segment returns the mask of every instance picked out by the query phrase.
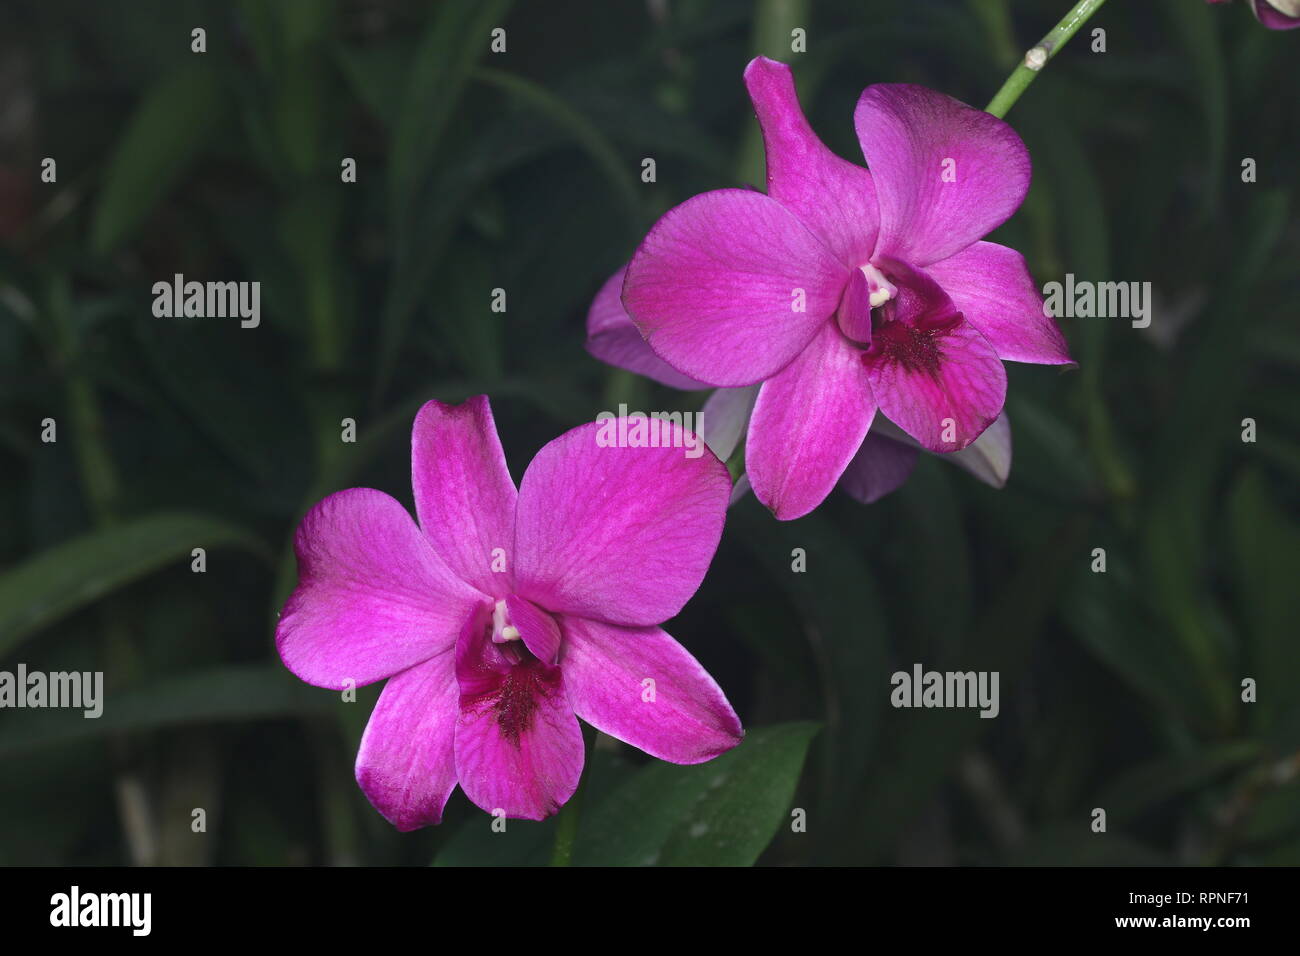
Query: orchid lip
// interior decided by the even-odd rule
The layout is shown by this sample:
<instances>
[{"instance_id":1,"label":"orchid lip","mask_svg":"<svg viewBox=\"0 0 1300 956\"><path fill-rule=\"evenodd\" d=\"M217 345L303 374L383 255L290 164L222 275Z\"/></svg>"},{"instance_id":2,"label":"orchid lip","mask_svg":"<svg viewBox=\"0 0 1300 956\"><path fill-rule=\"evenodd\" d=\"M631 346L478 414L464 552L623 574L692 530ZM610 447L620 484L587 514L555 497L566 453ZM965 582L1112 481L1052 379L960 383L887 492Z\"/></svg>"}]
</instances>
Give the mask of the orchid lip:
<instances>
[{"instance_id":1,"label":"orchid lip","mask_svg":"<svg viewBox=\"0 0 1300 956\"><path fill-rule=\"evenodd\" d=\"M869 262L859 267L859 274L851 273L836 313L836 321L840 331L850 343L863 350L869 349L872 343L873 331L880 322L887 320L888 304L895 300L899 293L897 285L877 266Z\"/></svg>"}]
</instances>

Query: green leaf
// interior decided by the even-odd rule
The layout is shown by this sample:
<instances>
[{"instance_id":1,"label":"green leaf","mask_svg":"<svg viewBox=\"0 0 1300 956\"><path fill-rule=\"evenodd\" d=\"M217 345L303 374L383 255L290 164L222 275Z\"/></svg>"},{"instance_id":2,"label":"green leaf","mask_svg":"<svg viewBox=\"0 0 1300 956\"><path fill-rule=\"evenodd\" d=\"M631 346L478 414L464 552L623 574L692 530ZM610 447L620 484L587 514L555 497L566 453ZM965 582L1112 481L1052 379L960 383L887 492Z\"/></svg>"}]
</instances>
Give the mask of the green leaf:
<instances>
[{"instance_id":1,"label":"green leaf","mask_svg":"<svg viewBox=\"0 0 1300 956\"><path fill-rule=\"evenodd\" d=\"M910 710L894 724L886 757L891 772L873 776L866 796L859 802L859 824L863 830L863 845L846 848L854 860L877 858L895 844L903 827L924 807L964 753L995 723L967 709ZM1042 535L992 599L962 649L960 659L954 669L999 671L1002 688L1014 687L1030 660L1032 647L1055 608L1068 571L1078 559L1090 522L1082 516L1069 519L1048 533ZM1002 708L1011 706L1004 698Z\"/></svg>"},{"instance_id":2,"label":"green leaf","mask_svg":"<svg viewBox=\"0 0 1300 956\"><path fill-rule=\"evenodd\" d=\"M401 104L399 93L407 74L407 66L411 52L410 44L394 43L363 47L341 47L334 52L340 71L356 97L385 127L390 128L396 122Z\"/></svg>"},{"instance_id":3,"label":"green leaf","mask_svg":"<svg viewBox=\"0 0 1300 956\"><path fill-rule=\"evenodd\" d=\"M441 867L545 866L550 855L556 829L556 817L540 822L524 820L506 820L504 831L493 831L493 825L497 818L475 811L471 817L436 855L432 866Z\"/></svg>"},{"instance_id":4,"label":"green leaf","mask_svg":"<svg viewBox=\"0 0 1300 956\"><path fill-rule=\"evenodd\" d=\"M1276 254L1290 218L1291 193L1287 189L1251 189L1249 197L1239 204L1234 217L1241 223L1232 236L1233 249L1232 266L1213 287L1203 315L1225 317L1218 321L1202 321L1199 335L1189 340L1189 352L1182 364L1177 390L1178 398L1148 455L1153 468L1147 484L1164 489L1186 473L1208 471L1212 463L1205 459L1222 454L1224 441L1207 441L1207 436L1236 435L1241 417L1238 409L1247 385L1246 353L1249 340L1240 329L1251 324L1256 298L1255 286ZM1214 389L1204 387L1205 382L1214 382Z\"/></svg>"},{"instance_id":5,"label":"green leaf","mask_svg":"<svg viewBox=\"0 0 1300 956\"><path fill-rule=\"evenodd\" d=\"M1188 71L1198 85L1206 127L1202 148L1209 167L1204 186L1201 190L1202 214L1207 216L1219 202L1225 157L1228 127L1228 87L1224 57L1220 42L1222 31L1216 21L1216 14L1203 4L1189 4L1167 0L1164 9L1173 32L1184 48Z\"/></svg>"},{"instance_id":6,"label":"green leaf","mask_svg":"<svg viewBox=\"0 0 1300 956\"><path fill-rule=\"evenodd\" d=\"M941 665L952 658L969 630L973 602L969 556L971 548L964 531L962 515L952 491L951 470L938 467L936 462L926 461L916 468L893 502L905 526L899 545L899 561L907 571L898 584L907 599L908 621L913 636L908 648L921 659Z\"/></svg>"},{"instance_id":7,"label":"green leaf","mask_svg":"<svg viewBox=\"0 0 1300 956\"><path fill-rule=\"evenodd\" d=\"M475 79L498 88L514 97L529 109L548 118L559 128L567 132L578 146L585 151L605 177L623 205L630 221L636 223L640 203L637 182L606 136L585 116L542 86L523 77L506 72L483 68L473 74Z\"/></svg>"},{"instance_id":8,"label":"green leaf","mask_svg":"<svg viewBox=\"0 0 1300 956\"><path fill-rule=\"evenodd\" d=\"M335 246L338 240L342 203L337 188L310 186L301 189L280 209L278 234L287 256L296 268L301 306L307 318L312 365L323 371L334 371L343 363L346 344L339 281L344 270L338 262Z\"/></svg>"},{"instance_id":9,"label":"green leaf","mask_svg":"<svg viewBox=\"0 0 1300 956\"><path fill-rule=\"evenodd\" d=\"M402 214L410 217L409 235L420 237L418 242L407 241L399 229L388 293L380 323L376 378L372 397L381 396L387 389L413 313L425 298L425 288L443 261L445 251L470 200L487 181L563 142L562 135L552 130L551 138L520 138L521 116L512 113L499 119L475 138L467 138L456 154L441 165L426 187L413 194Z\"/></svg>"},{"instance_id":10,"label":"green leaf","mask_svg":"<svg viewBox=\"0 0 1300 956\"><path fill-rule=\"evenodd\" d=\"M1300 837L1300 779L1280 780L1276 778L1261 786L1262 792L1256 791L1255 802L1242 829L1241 838L1243 843L1255 849L1268 850L1262 844L1282 842ZM1297 857L1293 855L1288 858L1280 855L1276 860L1293 866ZM1243 858L1241 862L1253 862Z\"/></svg>"},{"instance_id":11,"label":"green leaf","mask_svg":"<svg viewBox=\"0 0 1300 956\"><path fill-rule=\"evenodd\" d=\"M372 398L379 399L390 384L393 367L421 290L440 257L463 207L477 185L455 186L439 180L431 217L421 199L428 188L429 169L445 138L453 116L474 65L489 48L491 30L501 25L512 0L485 0L477 5L450 3L438 5L410 62L405 92L393 123L390 157L389 198L394 234L394 268L388 297L380 327L376 380ZM471 135L465 139L476 142L483 137Z\"/></svg>"},{"instance_id":12,"label":"green leaf","mask_svg":"<svg viewBox=\"0 0 1300 956\"><path fill-rule=\"evenodd\" d=\"M488 248L469 238L454 244L448 251L440 270L438 284L445 292L430 308L430 323L436 330L437 350L452 353L460 371L467 376L486 381L500 380L504 371L503 342L505 338L501 314L491 309L492 291L497 283L493 277L493 262Z\"/></svg>"},{"instance_id":13,"label":"green leaf","mask_svg":"<svg viewBox=\"0 0 1300 956\"><path fill-rule=\"evenodd\" d=\"M1103 836L1090 832L1088 817L1081 817L1081 822L1049 826L1031 836L1007 861L1008 865L1037 867L1066 865L1075 866L1165 866L1171 862L1163 854L1121 834L1111 833Z\"/></svg>"},{"instance_id":14,"label":"green leaf","mask_svg":"<svg viewBox=\"0 0 1300 956\"><path fill-rule=\"evenodd\" d=\"M277 46L276 27L276 11L272 6L260 0L239 0L242 27L258 67L264 73L271 73L275 67Z\"/></svg>"},{"instance_id":15,"label":"green leaf","mask_svg":"<svg viewBox=\"0 0 1300 956\"><path fill-rule=\"evenodd\" d=\"M266 558L267 552L262 541L244 529L220 519L197 514L163 513L112 526L53 547L0 574L0 656L10 653L23 639L110 593L177 560L188 559L193 548L237 547Z\"/></svg>"},{"instance_id":16,"label":"green leaf","mask_svg":"<svg viewBox=\"0 0 1300 956\"><path fill-rule=\"evenodd\" d=\"M227 667L166 680L134 690L105 695L102 713L98 718L86 718L81 711L62 709L21 710L10 713L0 727L0 759L25 751L92 738L207 722L242 721L327 712L341 703L337 695L303 684L277 664Z\"/></svg>"},{"instance_id":17,"label":"green leaf","mask_svg":"<svg viewBox=\"0 0 1300 956\"><path fill-rule=\"evenodd\" d=\"M1270 497L1261 474L1250 470L1237 482L1228 499L1240 610L1246 626L1247 662L1250 670L1241 676L1254 676L1258 683L1259 699L1251 708L1261 727L1267 727L1284 711L1296 708L1294 690L1300 683L1300 643L1296 640L1295 623L1300 617L1300 593L1295 586L1295 565L1300 553L1300 529Z\"/></svg>"},{"instance_id":18,"label":"green leaf","mask_svg":"<svg viewBox=\"0 0 1300 956\"><path fill-rule=\"evenodd\" d=\"M399 220L405 220L404 209L414 193L416 185L434 156L474 64L488 51L493 28L501 26L511 0L486 0L477 4L446 3L437 6L411 63L409 77L393 135L391 189L392 206Z\"/></svg>"},{"instance_id":19,"label":"green leaf","mask_svg":"<svg viewBox=\"0 0 1300 956\"><path fill-rule=\"evenodd\" d=\"M238 337L210 323L162 324L152 319L135 322L133 341L144 363L138 383L157 387L148 400L169 405L188 427L264 488L277 477L295 479L294 469L286 469L278 451L306 431L306 416L283 377L283 369L269 356L250 357L239 351ZM233 390L225 379L208 374L211 368L241 368L240 388Z\"/></svg>"},{"instance_id":20,"label":"green leaf","mask_svg":"<svg viewBox=\"0 0 1300 956\"><path fill-rule=\"evenodd\" d=\"M1167 628L1175 640L1173 656L1164 667L1172 669L1187 665L1190 681L1182 687L1189 701L1196 701L1186 716L1196 722L1212 724L1222 731L1232 727L1239 713L1234 698L1229 651L1214 625L1219 618L1216 595L1203 586L1208 550L1204 522L1199 518L1211 508L1213 471L1209 463L1196 462L1199 467L1189 468L1161 486L1161 493L1146 510L1143 531L1143 563L1139 570L1144 596L1160 625ZM1189 465L1197 458L1189 454ZM1207 440L1202 446L1215 447Z\"/></svg>"},{"instance_id":21,"label":"green leaf","mask_svg":"<svg viewBox=\"0 0 1300 956\"><path fill-rule=\"evenodd\" d=\"M442 867L519 866L547 866L551 861L557 826L557 817L538 822L523 820L507 820L503 830L494 826L497 820L474 807L469 818L437 853L432 865ZM581 784L581 792L576 798L588 806L595 805L632 773L632 768L621 754L597 749L590 753Z\"/></svg>"},{"instance_id":22,"label":"green leaf","mask_svg":"<svg viewBox=\"0 0 1300 956\"><path fill-rule=\"evenodd\" d=\"M773 583L787 592L805 622L800 638L810 644L822 684L825 734L819 752L823 755L821 787L830 802L821 805L821 811L835 817L852 812L851 804L869 773L868 759L876 742L887 695L862 692L888 670L887 624L875 579L845 530L816 513L792 522L776 522L754 500L731 510L746 544L769 572ZM795 548L802 549L808 561L805 572L791 572L791 556Z\"/></svg>"},{"instance_id":23,"label":"green leaf","mask_svg":"<svg viewBox=\"0 0 1300 956\"><path fill-rule=\"evenodd\" d=\"M694 865L749 866L755 862L784 822L790 819L791 803L809 745L819 728L811 722L795 722L750 731L739 747L705 764L685 766L656 762L640 770L588 813L580 823L574 862L583 865Z\"/></svg>"},{"instance_id":24,"label":"green leaf","mask_svg":"<svg viewBox=\"0 0 1300 956\"><path fill-rule=\"evenodd\" d=\"M1064 618L1081 644L1140 693L1150 698L1157 707L1185 723L1204 722L1207 711L1195 668L1169 622L1146 606L1147 600L1140 584L1144 579L1127 560L1123 548L1108 547L1108 569L1104 575L1091 572L1086 554L1073 576L1073 585L1064 607Z\"/></svg>"},{"instance_id":25,"label":"green leaf","mask_svg":"<svg viewBox=\"0 0 1300 956\"><path fill-rule=\"evenodd\" d=\"M1194 752L1161 758L1125 773L1110 784L1096 802L1098 806L1106 807L1111 822L1127 823L1181 794L1197 790L1231 770L1251 762L1260 754L1261 748L1256 741L1234 741Z\"/></svg>"},{"instance_id":26,"label":"green leaf","mask_svg":"<svg viewBox=\"0 0 1300 956\"><path fill-rule=\"evenodd\" d=\"M104 254L129 237L158 202L174 186L217 131L224 113L224 98L217 72L199 62L170 75L146 95L127 127L114 152L91 227L91 247L98 254Z\"/></svg>"}]
</instances>

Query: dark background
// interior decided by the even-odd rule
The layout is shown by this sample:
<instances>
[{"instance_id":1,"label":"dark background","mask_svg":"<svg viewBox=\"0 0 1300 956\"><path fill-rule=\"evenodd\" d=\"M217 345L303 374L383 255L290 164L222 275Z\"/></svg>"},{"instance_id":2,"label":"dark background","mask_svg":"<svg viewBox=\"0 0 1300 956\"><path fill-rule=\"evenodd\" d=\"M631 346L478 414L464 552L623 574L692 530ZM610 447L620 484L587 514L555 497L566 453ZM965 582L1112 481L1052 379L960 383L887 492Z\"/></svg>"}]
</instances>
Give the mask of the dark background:
<instances>
[{"instance_id":1,"label":"dark background","mask_svg":"<svg viewBox=\"0 0 1300 956\"><path fill-rule=\"evenodd\" d=\"M295 576L288 539L302 510L335 489L369 484L409 502L409 423L421 402L489 392L515 479L542 443L605 409L697 408L705 395L676 393L599 364L582 349L587 304L660 212L700 191L763 179L742 67L759 50L792 62L812 125L835 151L860 163L852 107L871 82L914 81L983 107L1027 48L1067 10L1067 0L852 0L803 4L720 2L87 2L6 0L0 21L0 669L104 670L110 694L99 721L65 711L0 712L0 863L367 864L534 861L554 825L509 824L511 837L486 845L487 818L457 793L442 827L401 836L368 807L350 768L377 687L352 704L294 681L273 652L273 619ZM1024 252L1036 277L1151 281L1158 299L1149 330L1120 319L1063 319L1078 371L1009 365L1015 465L1001 492L930 456L902 490L869 507L836 492L812 517L780 525L751 498L732 510L719 554L700 592L669 628L715 675L751 731L804 719L821 725L806 758L756 766L721 815L755 832L668 857L691 862L837 863L1300 863L1300 645L1297 641L1300 308L1294 192L1300 177L1299 34L1265 31L1242 5L1111 0L1007 114L1034 157L1034 186L1023 208L993 237ZM1001 671L1001 715L890 709L888 675L914 664ZM260 280L263 324L154 318L151 285L179 271L191 280ZM600 751L584 818L630 834L661 810L665 827L694 825L667 797L699 780L670 773L618 813L601 806L602 792L650 768L626 748ZM623 860L588 828L579 860ZM807 53L789 54L789 24L807 29ZM789 807L807 809L807 833L790 832ZM358 182L340 183L341 158L357 159ZM507 28L507 53L487 50L495 26ZM790 573L793 547L807 550L808 573ZM194 26L207 29L207 53L189 52ZM343 417L356 419L357 443L339 441ZM45 156L57 159L57 183L39 180ZM642 158L656 159L657 182L640 182ZM488 308L496 287L509 294L505 315ZM56 419L58 442L41 442L42 419ZM205 574L189 568L197 545L208 548ZM1105 28L1106 53L1091 52L1091 28ZM1242 158L1257 161L1257 183L1242 183ZM194 807L208 811L206 834L191 831ZM1245 677L1258 681L1258 702L1240 700ZM1107 833L1089 829L1096 807L1107 809ZM1106 549L1107 573L1092 573L1093 548Z\"/></svg>"}]
</instances>

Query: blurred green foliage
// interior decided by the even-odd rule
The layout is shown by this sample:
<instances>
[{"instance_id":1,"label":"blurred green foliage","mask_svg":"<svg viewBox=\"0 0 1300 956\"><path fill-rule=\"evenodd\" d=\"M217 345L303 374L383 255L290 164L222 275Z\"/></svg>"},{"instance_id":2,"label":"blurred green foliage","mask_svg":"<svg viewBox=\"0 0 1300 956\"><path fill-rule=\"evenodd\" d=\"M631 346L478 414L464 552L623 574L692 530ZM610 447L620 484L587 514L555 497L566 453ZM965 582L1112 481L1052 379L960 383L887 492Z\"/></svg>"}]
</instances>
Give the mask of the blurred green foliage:
<instances>
[{"instance_id":1,"label":"blurred green foliage","mask_svg":"<svg viewBox=\"0 0 1300 956\"><path fill-rule=\"evenodd\" d=\"M840 155L860 160L850 118L858 93L874 81L915 81L983 106L1025 50L1065 12L1066 0L824 0L813 5L735 0L532 2L240 0L4 0L0 75L0 668L105 670L110 697L98 722L65 711L0 713L0 863L544 863L555 824L510 824L510 840L491 841L485 816L456 795L442 827L406 836L390 830L353 785L351 761L377 688L352 703L299 684L278 665L271 638L275 615L295 576L289 538L300 514L328 492L363 483L409 500L407 429L420 402L489 392L515 476L547 439L607 408L698 408L701 401L601 366L581 349L586 305L659 213L696 192L762 177L740 71L757 49L777 56L791 17L807 29L807 52L791 57L813 126ZM1300 863L1300 644L1297 640L1300 479L1300 233L1292 194L1300 179L1300 92L1291 76L1300 36L1262 30L1243 8L1168 0L1107 5L1009 112L1036 161L1031 197L995 238L1024 251L1037 278L1152 281L1158 298L1149 330L1115 319L1064 319L1078 371L1011 366L1012 480L997 492L929 457L901 491L868 508L836 494L812 517L779 525L750 498L733 508L721 551L699 595L668 628L714 673L752 731L743 747L712 765L680 769L597 747L574 862L781 863ZM920 660L927 668L1001 671L1002 715L890 709L889 674ZM173 277L261 281L263 324L153 317L151 285ZM1108 809L1108 833L1090 832L1092 808ZM191 833L191 808L207 809L207 834ZM791 548L806 549L808 572L790 573ZM507 29L507 52L488 52L494 27ZM191 29L207 29L207 53L191 53ZM356 419L358 442L340 442L341 419ZM57 159L57 183L40 181L42 158ZM205 573L191 573L191 548L207 548ZM657 181L640 182L642 158L656 158ZM490 311L494 288L508 290L508 312ZM356 159L356 183L340 181L343 158ZM791 831L792 809L807 811L807 833ZM56 420L58 442L40 441L44 418ZM1246 677L1258 681L1257 703L1240 699ZM1242 159L1256 160L1257 182L1242 182ZM1093 573L1093 548L1105 548L1107 572Z\"/></svg>"}]
</instances>

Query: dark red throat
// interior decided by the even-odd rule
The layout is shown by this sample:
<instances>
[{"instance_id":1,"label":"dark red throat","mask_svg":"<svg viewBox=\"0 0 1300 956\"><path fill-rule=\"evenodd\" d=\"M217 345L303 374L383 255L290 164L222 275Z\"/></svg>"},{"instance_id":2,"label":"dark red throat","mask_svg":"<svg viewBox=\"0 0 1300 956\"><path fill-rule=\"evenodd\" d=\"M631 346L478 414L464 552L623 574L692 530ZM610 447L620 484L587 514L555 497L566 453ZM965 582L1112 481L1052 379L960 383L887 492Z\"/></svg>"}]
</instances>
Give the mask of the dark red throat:
<instances>
[{"instance_id":1,"label":"dark red throat","mask_svg":"<svg viewBox=\"0 0 1300 956\"><path fill-rule=\"evenodd\" d=\"M959 312L945 318L922 324L912 324L905 321L887 321L879 324L874 331L872 347L868 355L902 367L908 373L926 375L933 379L938 378L944 355L942 341L963 319Z\"/></svg>"},{"instance_id":2,"label":"dark red throat","mask_svg":"<svg viewBox=\"0 0 1300 956\"><path fill-rule=\"evenodd\" d=\"M491 704L502 736L518 749L521 738L532 726L539 703L553 693L556 677L554 671L535 659L511 667L492 696Z\"/></svg>"}]
</instances>

